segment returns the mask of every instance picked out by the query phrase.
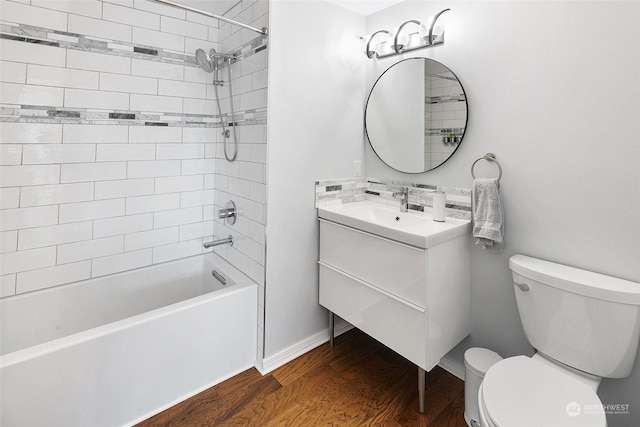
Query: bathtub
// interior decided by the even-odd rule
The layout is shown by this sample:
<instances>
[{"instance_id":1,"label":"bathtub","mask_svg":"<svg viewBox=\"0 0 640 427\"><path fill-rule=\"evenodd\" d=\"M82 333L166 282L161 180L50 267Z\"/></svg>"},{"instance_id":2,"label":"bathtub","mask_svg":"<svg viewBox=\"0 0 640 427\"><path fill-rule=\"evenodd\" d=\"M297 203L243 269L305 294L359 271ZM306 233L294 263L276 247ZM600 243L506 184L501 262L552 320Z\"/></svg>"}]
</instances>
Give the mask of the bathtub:
<instances>
[{"instance_id":1,"label":"bathtub","mask_svg":"<svg viewBox=\"0 0 640 427\"><path fill-rule=\"evenodd\" d=\"M119 426L135 424L254 365L256 357L257 313L257 285L214 254L203 255L0 300L1 329L0 360L0 426L5 427L44 426ZM225 286L211 275L213 268L227 280Z\"/></svg>"}]
</instances>

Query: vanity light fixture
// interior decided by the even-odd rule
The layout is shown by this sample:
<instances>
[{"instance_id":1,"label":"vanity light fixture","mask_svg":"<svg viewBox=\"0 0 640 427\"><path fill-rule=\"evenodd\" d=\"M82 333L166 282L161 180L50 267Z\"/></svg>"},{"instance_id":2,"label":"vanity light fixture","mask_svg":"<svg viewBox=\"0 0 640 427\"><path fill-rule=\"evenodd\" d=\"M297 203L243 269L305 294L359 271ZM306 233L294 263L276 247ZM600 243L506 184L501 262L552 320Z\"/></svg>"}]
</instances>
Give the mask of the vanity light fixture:
<instances>
[{"instance_id":1,"label":"vanity light fixture","mask_svg":"<svg viewBox=\"0 0 640 427\"><path fill-rule=\"evenodd\" d=\"M381 58L431 46L444 43L444 28L440 29L435 27L438 19L442 14L451 9L444 9L429 19L428 23L424 24L416 20L410 20L403 23L395 30L391 32L387 30L379 30L375 32L367 38L366 53L367 57L371 59L376 58ZM411 27L413 27L414 32L409 32ZM377 44L373 41L378 39Z\"/></svg>"}]
</instances>

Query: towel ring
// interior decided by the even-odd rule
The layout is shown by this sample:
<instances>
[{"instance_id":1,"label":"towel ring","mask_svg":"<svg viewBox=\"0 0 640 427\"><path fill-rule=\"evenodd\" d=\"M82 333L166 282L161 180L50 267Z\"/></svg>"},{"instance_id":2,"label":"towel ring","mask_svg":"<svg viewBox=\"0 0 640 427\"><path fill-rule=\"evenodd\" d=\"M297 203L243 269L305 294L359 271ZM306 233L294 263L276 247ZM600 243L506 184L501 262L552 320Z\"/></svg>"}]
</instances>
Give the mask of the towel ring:
<instances>
[{"instance_id":1,"label":"towel ring","mask_svg":"<svg viewBox=\"0 0 640 427\"><path fill-rule=\"evenodd\" d=\"M502 168L499 162L498 162L494 153L488 153L483 156L475 160L471 167L471 174L474 179L476 179L475 173L474 172L474 168L477 162L481 160L486 160L492 162L493 162L498 166L499 170L499 175L497 179L499 182L502 176Z\"/></svg>"}]
</instances>

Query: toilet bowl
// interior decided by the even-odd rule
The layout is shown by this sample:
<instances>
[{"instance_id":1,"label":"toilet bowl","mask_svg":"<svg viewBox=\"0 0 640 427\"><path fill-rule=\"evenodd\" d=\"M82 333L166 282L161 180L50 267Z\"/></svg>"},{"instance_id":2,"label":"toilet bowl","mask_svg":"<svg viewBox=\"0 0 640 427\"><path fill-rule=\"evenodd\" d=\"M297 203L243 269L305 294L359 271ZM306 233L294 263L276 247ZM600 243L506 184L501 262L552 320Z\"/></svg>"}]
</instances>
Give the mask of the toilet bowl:
<instances>
[{"instance_id":1,"label":"toilet bowl","mask_svg":"<svg viewBox=\"0 0 640 427\"><path fill-rule=\"evenodd\" d=\"M596 392L602 378L624 378L630 374L637 352L640 335L640 284L516 254L510 261L517 304L525 335L537 352L533 357L515 356L500 361L489 368L481 384L478 396L478 408L481 427L603 427L607 425L605 410Z\"/></svg>"},{"instance_id":2,"label":"toilet bowl","mask_svg":"<svg viewBox=\"0 0 640 427\"><path fill-rule=\"evenodd\" d=\"M600 400L596 393L599 379L591 376L582 377L545 359L542 355L536 354L531 358L524 356L517 356L505 359L490 368L481 385L478 397L480 423L481 427L541 427L571 427L575 426L588 427L606 427L606 418Z\"/></svg>"}]
</instances>

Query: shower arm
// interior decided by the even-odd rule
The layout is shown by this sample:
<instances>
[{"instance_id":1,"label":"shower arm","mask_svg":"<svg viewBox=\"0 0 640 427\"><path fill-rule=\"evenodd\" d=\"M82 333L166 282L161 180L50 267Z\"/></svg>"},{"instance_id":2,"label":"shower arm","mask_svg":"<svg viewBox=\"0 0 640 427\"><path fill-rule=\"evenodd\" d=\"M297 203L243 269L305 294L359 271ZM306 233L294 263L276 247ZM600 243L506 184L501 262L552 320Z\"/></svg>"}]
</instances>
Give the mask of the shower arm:
<instances>
[{"instance_id":1,"label":"shower arm","mask_svg":"<svg viewBox=\"0 0 640 427\"><path fill-rule=\"evenodd\" d=\"M245 28L260 34L265 38L268 34L268 30L266 26L260 29L244 24L228 18L210 13L205 11L168 0L153 0L153 1L169 5L175 7L190 11L204 15L218 20Z\"/></svg>"}]
</instances>

